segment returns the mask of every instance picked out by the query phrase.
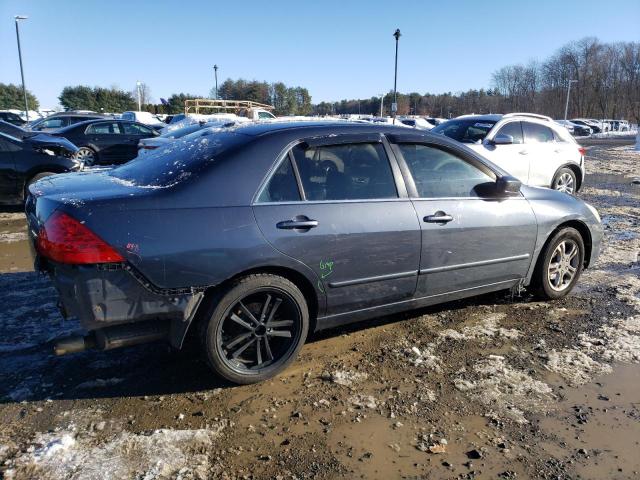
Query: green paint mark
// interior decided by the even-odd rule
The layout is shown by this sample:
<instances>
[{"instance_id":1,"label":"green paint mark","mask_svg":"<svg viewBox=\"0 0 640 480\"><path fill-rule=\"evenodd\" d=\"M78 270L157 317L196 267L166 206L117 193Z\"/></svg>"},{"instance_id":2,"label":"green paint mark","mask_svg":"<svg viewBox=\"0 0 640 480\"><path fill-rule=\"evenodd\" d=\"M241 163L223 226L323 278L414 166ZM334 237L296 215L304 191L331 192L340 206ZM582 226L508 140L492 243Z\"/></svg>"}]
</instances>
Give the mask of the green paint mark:
<instances>
[{"instance_id":1,"label":"green paint mark","mask_svg":"<svg viewBox=\"0 0 640 480\"><path fill-rule=\"evenodd\" d=\"M325 292L322 281L333 273L333 269L334 263L333 261L329 261L321 260L319 265L320 269L320 275L321 279L317 283L318 288L322 293L326 293Z\"/></svg>"}]
</instances>

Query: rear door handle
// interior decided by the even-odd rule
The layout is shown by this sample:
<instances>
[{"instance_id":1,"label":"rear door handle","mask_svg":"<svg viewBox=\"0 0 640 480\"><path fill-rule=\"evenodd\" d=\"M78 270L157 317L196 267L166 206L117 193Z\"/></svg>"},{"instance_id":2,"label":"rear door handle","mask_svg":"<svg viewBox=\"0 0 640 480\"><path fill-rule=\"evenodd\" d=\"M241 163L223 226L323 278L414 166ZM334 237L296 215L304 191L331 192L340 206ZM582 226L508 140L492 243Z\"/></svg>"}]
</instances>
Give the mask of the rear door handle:
<instances>
[{"instance_id":1,"label":"rear door handle","mask_svg":"<svg viewBox=\"0 0 640 480\"><path fill-rule=\"evenodd\" d=\"M438 211L433 215L429 215L424 217L424 222L429 223L439 223L444 224L452 221L453 217L452 216L440 211Z\"/></svg>"},{"instance_id":2,"label":"rear door handle","mask_svg":"<svg viewBox=\"0 0 640 480\"><path fill-rule=\"evenodd\" d=\"M518 152L520 153L519 154L523 155L527 155L529 152L526 150L522 150Z\"/></svg>"},{"instance_id":3,"label":"rear door handle","mask_svg":"<svg viewBox=\"0 0 640 480\"><path fill-rule=\"evenodd\" d=\"M306 217L298 217L295 219L282 221L277 223L276 226L279 229L284 229L288 230L295 229L302 229L306 230L317 227L320 223L316 220L310 219Z\"/></svg>"}]
</instances>

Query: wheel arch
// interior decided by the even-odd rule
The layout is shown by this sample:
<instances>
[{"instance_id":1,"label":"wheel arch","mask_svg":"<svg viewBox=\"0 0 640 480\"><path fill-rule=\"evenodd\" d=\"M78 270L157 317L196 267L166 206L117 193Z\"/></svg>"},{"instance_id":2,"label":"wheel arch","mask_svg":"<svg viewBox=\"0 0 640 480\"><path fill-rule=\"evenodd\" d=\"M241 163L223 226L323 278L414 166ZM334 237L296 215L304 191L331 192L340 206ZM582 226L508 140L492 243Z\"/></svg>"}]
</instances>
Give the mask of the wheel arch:
<instances>
[{"instance_id":1,"label":"wheel arch","mask_svg":"<svg viewBox=\"0 0 640 480\"><path fill-rule=\"evenodd\" d=\"M303 274L291 268L278 266L263 266L253 268L240 272L217 285L207 288L204 293L204 297L199 306L190 325L187 328L182 338L177 342L171 342L175 345L181 345L190 337L196 335L199 330L197 324L206 320L204 313L208 308L216 293L222 288L229 285L240 278L254 274L270 274L279 276L285 278L293 283L299 288L307 302L309 313L309 333L314 332L316 328L319 309L323 308L317 294L313 283Z\"/></svg>"},{"instance_id":2,"label":"wheel arch","mask_svg":"<svg viewBox=\"0 0 640 480\"><path fill-rule=\"evenodd\" d=\"M532 278L539 265L541 260L541 256L545 251L551 240L557 232L564 228L569 227L576 229L581 235L585 247L584 264L584 268L586 268L590 265L592 250L592 238L588 226L582 221L575 219L571 219L558 225L551 231L549 233L542 246L537 253L535 259L533 259L527 279L527 284L531 283Z\"/></svg>"},{"instance_id":3,"label":"wheel arch","mask_svg":"<svg viewBox=\"0 0 640 480\"><path fill-rule=\"evenodd\" d=\"M580 191L583 181L582 171L578 165L572 162L569 162L564 164L557 168L552 177L550 188L553 189L553 185L558 174L561 169L566 168L570 169L575 175L577 184L575 192Z\"/></svg>"}]
</instances>

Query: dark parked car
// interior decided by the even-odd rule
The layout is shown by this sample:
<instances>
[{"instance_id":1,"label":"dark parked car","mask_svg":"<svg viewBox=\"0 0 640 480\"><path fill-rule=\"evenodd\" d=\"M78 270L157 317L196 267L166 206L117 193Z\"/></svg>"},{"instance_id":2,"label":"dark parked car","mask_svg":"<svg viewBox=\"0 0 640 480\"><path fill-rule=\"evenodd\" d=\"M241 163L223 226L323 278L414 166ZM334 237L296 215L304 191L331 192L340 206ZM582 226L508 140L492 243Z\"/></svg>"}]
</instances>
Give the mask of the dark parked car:
<instances>
[{"instance_id":1,"label":"dark parked car","mask_svg":"<svg viewBox=\"0 0 640 480\"><path fill-rule=\"evenodd\" d=\"M50 132L75 124L89 120L96 120L110 118L104 115L96 114L72 113L65 113L52 114L51 116L31 122L28 126L29 129L35 131L41 131Z\"/></svg>"},{"instance_id":2,"label":"dark parked car","mask_svg":"<svg viewBox=\"0 0 640 480\"><path fill-rule=\"evenodd\" d=\"M443 136L400 127L355 123L263 123L233 127L190 141L180 140L118 168L85 176L46 179L31 190L26 209L40 268L48 271L61 297L64 314L78 317L90 335L59 340L55 349L60 355L94 346L104 349L161 339L180 349L187 334L199 339L213 371L232 382L249 383L265 379L286 368L303 345L308 332L497 290L530 286L544 299L563 298L572 290L582 270L598 256L603 232L596 210L576 197L546 188L527 187L465 146Z\"/></svg>"},{"instance_id":3,"label":"dark parked car","mask_svg":"<svg viewBox=\"0 0 640 480\"><path fill-rule=\"evenodd\" d=\"M15 113L7 111L0 111L0 120L10 123L17 126L24 126L27 122L20 117L20 116Z\"/></svg>"},{"instance_id":4,"label":"dark parked car","mask_svg":"<svg viewBox=\"0 0 640 480\"><path fill-rule=\"evenodd\" d=\"M80 165L73 157L77 148L67 140L40 133L21 133L22 129L0 121L0 204L7 205L16 205L22 203L29 185L40 179L53 174L78 170Z\"/></svg>"},{"instance_id":5,"label":"dark parked car","mask_svg":"<svg viewBox=\"0 0 640 480\"><path fill-rule=\"evenodd\" d=\"M140 123L122 120L108 119L110 120L94 120L78 123L51 133L54 135L66 138L79 147L76 157L86 165L110 165L124 163L136 157L138 153L138 142L142 139L158 136L157 132L149 126Z\"/></svg>"}]
</instances>

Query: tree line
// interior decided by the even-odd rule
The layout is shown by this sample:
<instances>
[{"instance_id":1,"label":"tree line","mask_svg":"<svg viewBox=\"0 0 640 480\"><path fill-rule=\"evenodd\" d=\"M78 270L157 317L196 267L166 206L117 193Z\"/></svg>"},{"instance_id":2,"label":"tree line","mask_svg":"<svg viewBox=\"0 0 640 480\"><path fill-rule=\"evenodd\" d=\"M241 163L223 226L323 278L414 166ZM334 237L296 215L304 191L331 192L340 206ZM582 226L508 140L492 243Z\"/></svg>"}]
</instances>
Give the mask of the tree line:
<instances>
[{"instance_id":1,"label":"tree line","mask_svg":"<svg viewBox=\"0 0 640 480\"><path fill-rule=\"evenodd\" d=\"M398 93L398 114L426 115L446 118L468 113L500 113L523 111L545 114L557 118L563 118L568 84L572 80L568 117L624 118L636 122L640 122L640 42L601 43L597 38L589 37L566 44L547 60L505 66L493 72L490 88L472 89L465 92L435 94L427 93ZM281 82L252 81L227 79L219 87L217 93L213 87L208 97L232 100L250 100L273 105L276 115L381 114L391 115L392 90L383 96L312 104L308 89L301 87L290 87ZM137 109L137 95L141 96L142 110L158 113L181 113L184 109L184 100L204 97L187 93L174 93L162 103L153 102L149 86L143 83L140 88L127 92L116 87L67 86L58 97L65 110L81 109L109 112L118 112ZM0 108L25 108L21 86L0 83ZM31 92L27 92L30 108L38 108L38 101Z\"/></svg>"},{"instance_id":2,"label":"tree line","mask_svg":"<svg viewBox=\"0 0 640 480\"><path fill-rule=\"evenodd\" d=\"M601 43L597 38L589 37L566 44L545 61L505 66L493 72L490 89L472 89L465 92L436 94L398 93L398 114L427 115L446 118L468 113L505 113L514 111L540 113L556 118L563 118L568 84L573 79L567 117L623 118L636 122L640 121L640 42ZM337 114L380 114L381 97L373 97L364 99L342 100L338 102L322 102L314 106L313 113L318 115ZM390 91L382 99L383 115L390 115L394 92Z\"/></svg>"}]
</instances>

